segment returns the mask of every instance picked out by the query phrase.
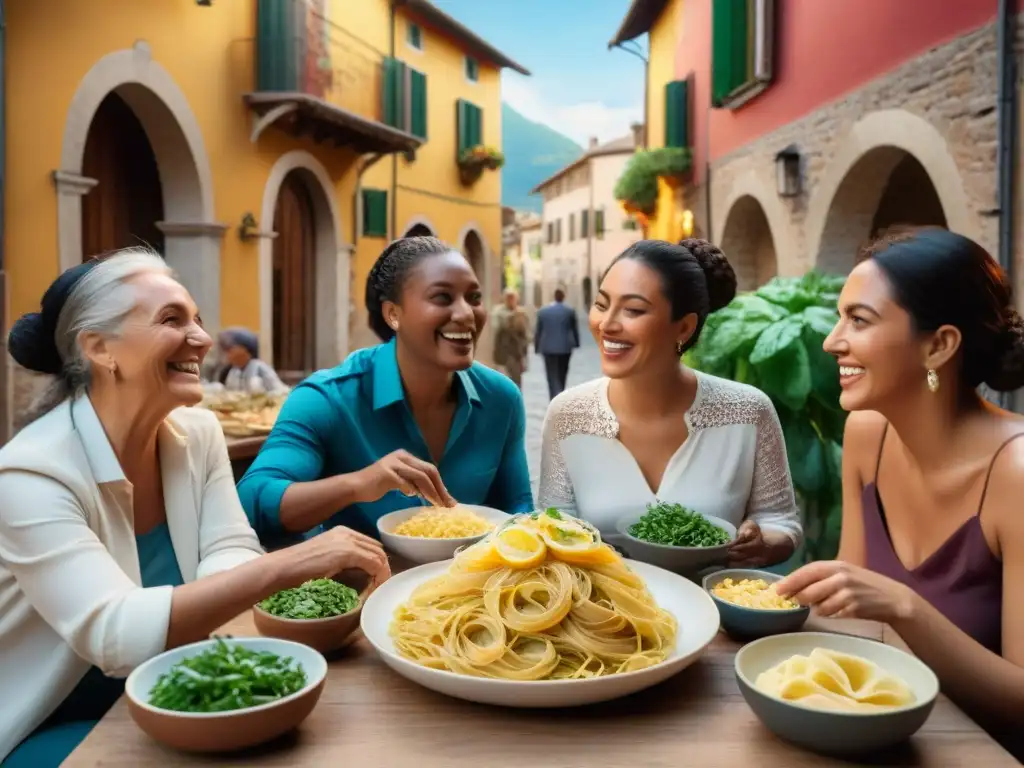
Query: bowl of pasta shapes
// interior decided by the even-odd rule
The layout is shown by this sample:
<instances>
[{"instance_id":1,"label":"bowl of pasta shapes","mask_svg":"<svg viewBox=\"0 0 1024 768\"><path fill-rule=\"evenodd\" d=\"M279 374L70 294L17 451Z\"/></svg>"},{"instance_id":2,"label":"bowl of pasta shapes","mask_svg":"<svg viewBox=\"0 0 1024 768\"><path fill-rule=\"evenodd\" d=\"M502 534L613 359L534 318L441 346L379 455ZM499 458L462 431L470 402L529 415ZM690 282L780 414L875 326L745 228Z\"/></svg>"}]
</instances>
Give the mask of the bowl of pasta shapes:
<instances>
[{"instance_id":1,"label":"bowl of pasta shapes","mask_svg":"<svg viewBox=\"0 0 1024 768\"><path fill-rule=\"evenodd\" d=\"M377 526L385 549L413 563L420 564L440 561L452 558L458 550L481 540L497 526L509 518L508 514L499 510L477 505L459 504L451 508L424 506L418 506L389 513L378 519Z\"/></svg>"},{"instance_id":2,"label":"bowl of pasta shapes","mask_svg":"<svg viewBox=\"0 0 1024 768\"><path fill-rule=\"evenodd\" d=\"M649 506L646 512L625 517L617 521L616 528L622 539L616 543L632 558L681 574L694 574L708 567L723 564L728 560L728 548L737 536L736 527L726 520L694 511L677 504L660 502Z\"/></svg>"},{"instance_id":3,"label":"bowl of pasta shapes","mask_svg":"<svg viewBox=\"0 0 1024 768\"><path fill-rule=\"evenodd\" d=\"M137 725L153 739L175 749L191 752L225 752L245 749L271 740L295 728L305 720L319 700L327 674L327 662L319 652L305 645L275 638L215 638L166 651L135 668L127 678L125 688L130 715Z\"/></svg>"},{"instance_id":4,"label":"bowl of pasta shapes","mask_svg":"<svg viewBox=\"0 0 1024 768\"><path fill-rule=\"evenodd\" d=\"M315 579L271 595L253 607L254 626L261 635L302 643L322 653L326 653L340 649L352 641L352 633L358 629L362 605L373 585L368 574L358 570L347 570L330 579Z\"/></svg>"},{"instance_id":5,"label":"bowl of pasta shapes","mask_svg":"<svg viewBox=\"0 0 1024 768\"><path fill-rule=\"evenodd\" d=\"M735 673L744 699L765 726L783 739L822 754L839 755L864 754L900 744L918 731L928 718L939 692L939 682L933 671L913 655L878 641L846 635L817 632L801 632L763 637L742 647L735 657Z\"/></svg>"},{"instance_id":6,"label":"bowl of pasta shapes","mask_svg":"<svg viewBox=\"0 0 1024 768\"><path fill-rule=\"evenodd\" d=\"M701 583L711 596L719 611L722 629L735 637L748 639L798 630L805 624L811 610L789 598L784 598L776 592L774 586L783 576L766 571L746 569L725 569L705 576Z\"/></svg>"},{"instance_id":7,"label":"bowl of pasta shapes","mask_svg":"<svg viewBox=\"0 0 1024 768\"><path fill-rule=\"evenodd\" d=\"M694 662L718 633L719 617L711 598L699 586L678 575L644 563L625 560L586 522L553 510L513 516L479 542L463 550L451 561L423 565L393 576L367 599L361 618L362 632L388 666L408 679L436 692L473 702L512 707L565 707L596 703L631 694L668 679Z\"/></svg>"}]
</instances>

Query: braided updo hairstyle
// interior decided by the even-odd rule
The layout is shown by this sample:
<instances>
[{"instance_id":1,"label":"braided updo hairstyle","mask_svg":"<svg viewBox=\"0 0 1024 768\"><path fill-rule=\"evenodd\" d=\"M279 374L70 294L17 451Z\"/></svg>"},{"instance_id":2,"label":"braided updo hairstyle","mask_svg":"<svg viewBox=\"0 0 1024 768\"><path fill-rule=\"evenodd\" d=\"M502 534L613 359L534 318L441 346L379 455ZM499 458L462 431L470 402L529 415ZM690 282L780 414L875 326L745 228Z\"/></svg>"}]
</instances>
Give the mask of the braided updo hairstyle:
<instances>
[{"instance_id":1,"label":"braided updo hairstyle","mask_svg":"<svg viewBox=\"0 0 1024 768\"><path fill-rule=\"evenodd\" d=\"M618 256L611 264L623 259L634 259L653 269L660 277L664 294L671 304L672 322L680 321L687 314L696 314L698 319L694 332L681 348L680 353L696 345L708 314L728 305L736 294L737 282L734 270L720 249L708 241L697 238L687 238L676 244L658 240L644 240L633 244Z\"/></svg>"},{"instance_id":2,"label":"braided updo hairstyle","mask_svg":"<svg viewBox=\"0 0 1024 768\"><path fill-rule=\"evenodd\" d=\"M945 325L955 326L961 333L960 386L970 392L983 383L997 391L1008 392L1024 386L1024 322L1013 307L1011 287L1002 269L984 248L969 238L937 227L903 229L887 234L861 250L861 256L871 260L887 278L897 303L910 315L915 330L920 333L930 333Z\"/></svg>"},{"instance_id":3,"label":"braided updo hairstyle","mask_svg":"<svg viewBox=\"0 0 1024 768\"><path fill-rule=\"evenodd\" d=\"M405 280L412 269L424 258L451 252L453 248L434 236L414 236L395 240L387 246L377 259L370 271L367 279L365 297L369 326L382 341L387 342L395 336L395 331L387 322L383 315L383 303L387 301L398 303Z\"/></svg>"}]
</instances>

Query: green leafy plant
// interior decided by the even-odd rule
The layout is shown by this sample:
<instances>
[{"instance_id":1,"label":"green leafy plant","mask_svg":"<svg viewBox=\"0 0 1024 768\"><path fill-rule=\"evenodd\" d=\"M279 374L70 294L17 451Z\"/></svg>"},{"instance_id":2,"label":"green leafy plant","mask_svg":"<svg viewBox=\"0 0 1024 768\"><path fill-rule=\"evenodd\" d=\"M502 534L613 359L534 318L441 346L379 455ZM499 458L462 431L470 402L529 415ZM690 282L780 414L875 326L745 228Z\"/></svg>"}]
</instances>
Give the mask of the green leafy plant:
<instances>
[{"instance_id":1,"label":"green leafy plant","mask_svg":"<svg viewBox=\"0 0 1024 768\"><path fill-rule=\"evenodd\" d=\"M654 212L658 195L658 177L678 177L690 170L691 156L689 149L683 148L659 148L636 152L631 158L617 182L613 192L615 199L620 201L629 210L650 215Z\"/></svg>"},{"instance_id":2,"label":"green leafy plant","mask_svg":"<svg viewBox=\"0 0 1024 768\"><path fill-rule=\"evenodd\" d=\"M841 511L841 446L846 414L840 407L837 363L821 346L838 320L837 302L845 277L811 272L799 278L776 278L755 291L738 295L728 306L710 315L697 345L684 355L686 364L698 370L758 387L772 399L782 424L794 486L804 509L805 542L804 555L805 560L834 558L838 545Z\"/></svg>"}]
</instances>

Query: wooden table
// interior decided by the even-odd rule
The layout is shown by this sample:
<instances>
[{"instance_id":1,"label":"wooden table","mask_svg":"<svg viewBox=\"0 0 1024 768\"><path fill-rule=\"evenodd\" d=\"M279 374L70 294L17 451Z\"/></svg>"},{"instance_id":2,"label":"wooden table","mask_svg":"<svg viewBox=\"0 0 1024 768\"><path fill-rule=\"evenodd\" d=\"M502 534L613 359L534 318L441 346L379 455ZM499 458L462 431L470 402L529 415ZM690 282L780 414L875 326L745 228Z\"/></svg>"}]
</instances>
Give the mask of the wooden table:
<instances>
[{"instance_id":1,"label":"wooden table","mask_svg":"<svg viewBox=\"0 0 1024 768\"><path fill-rule=\"evenodd\" d=\"M1000 768L1019 764L943 695L925 725L907 745L862 764L824 758L778 740L759 722L744 701L734 678L733 658L740 645L720 634L700 660L665 683L629 697L585 708L557 710L521 710L473 704L434 693L404 679L382 663L362 636L330 663L327 684L317 707L294 735L243 754L213 757L180 754L158 745L133 724L123 698L63 765L67 768L102 766L130 767L227 764L251 766L315 766L354 765L366 768L587 768L639 766L646 768L794 768L848 765L922 766ZM873 622L812 620L806 628L850 633L898 643ZM256 634L248 611L220 631L238 636Z\"/></svg>"}]
</instances>

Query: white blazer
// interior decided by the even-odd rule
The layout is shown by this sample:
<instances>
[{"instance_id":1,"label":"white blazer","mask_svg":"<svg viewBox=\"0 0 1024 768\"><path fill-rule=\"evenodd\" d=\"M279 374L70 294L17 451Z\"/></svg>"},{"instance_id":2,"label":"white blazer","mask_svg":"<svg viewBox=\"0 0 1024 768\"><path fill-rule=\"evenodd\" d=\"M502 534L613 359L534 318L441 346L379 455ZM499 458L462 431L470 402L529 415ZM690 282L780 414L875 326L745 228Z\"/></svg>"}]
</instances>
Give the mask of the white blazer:
<instances>
[{"instance_id":1,"label":"white blazer","mask_svg":"<svg viewBox=\"0 0 1024 768\"><path fill-rule=\"evenodd\" d=\"M94 664L110 676L126 676L131 669L165 649L173 587L142 588L133 519L132 490L88 396L63 403L21 431L0 452L0 681L0 761L55 710ZM238 499L222 431L213 413L193 407L174 410L160 429L158 443L168 528L183 579L189 582L259 557L263 552Z\"/></svg>"}]
</instances>

